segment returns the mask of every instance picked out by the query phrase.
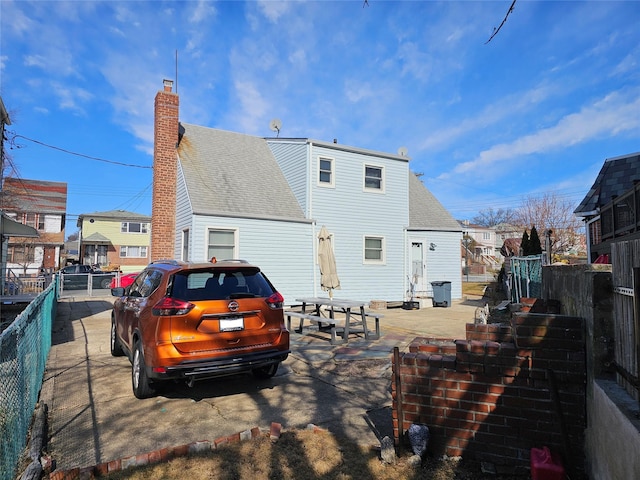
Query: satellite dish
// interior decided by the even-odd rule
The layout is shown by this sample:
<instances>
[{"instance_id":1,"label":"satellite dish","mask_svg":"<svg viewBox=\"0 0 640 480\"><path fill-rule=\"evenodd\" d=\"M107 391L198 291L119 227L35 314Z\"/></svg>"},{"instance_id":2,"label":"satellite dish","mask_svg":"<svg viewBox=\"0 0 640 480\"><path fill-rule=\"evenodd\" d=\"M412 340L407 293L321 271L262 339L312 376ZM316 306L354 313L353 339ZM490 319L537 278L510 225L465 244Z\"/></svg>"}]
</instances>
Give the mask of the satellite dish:
<instances>
[{"instance_id":1,"label":"satellite dish","mask_svg":"<svg viewBox=\"0 0 640 480\"><path fill-rule=\"evenodd\" d=\"M397 152L399 156L406 156L408 152L408 149L405 147L403 146L399 148Z\"/></svg>"},{"instance_id":2,"label":"satellite dish","mask_svg":"<svg viewBox=\"0 0 640 480\"><path fill-rule=\"evenodd\" d=\"M275 118L270 121L269 126L270 130L277 132L278 137L282 125L281 119Z\"/></svg>"}]
</instances>

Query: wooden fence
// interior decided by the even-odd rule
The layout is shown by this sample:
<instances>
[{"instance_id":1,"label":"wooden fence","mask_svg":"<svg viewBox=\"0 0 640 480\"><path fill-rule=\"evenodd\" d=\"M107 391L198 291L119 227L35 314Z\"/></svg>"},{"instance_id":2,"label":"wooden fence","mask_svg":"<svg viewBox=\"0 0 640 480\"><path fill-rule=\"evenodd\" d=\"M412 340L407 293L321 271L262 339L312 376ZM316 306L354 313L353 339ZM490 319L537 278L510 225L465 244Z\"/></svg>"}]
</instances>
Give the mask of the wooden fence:
<instances>
[{"instance_id":1,"label":"wooden fence","mask_svg":"<svg viewBox=\"0 0 640 480\"><path fill-rule=\"evenodd\" d=\"M611 256L612 270L612 280L614 292L614 315L615 367L617 375L617 381L635 400L640 401L639 365L640 361L640 240L612 242Z\"/></svg>"}]
</instances>

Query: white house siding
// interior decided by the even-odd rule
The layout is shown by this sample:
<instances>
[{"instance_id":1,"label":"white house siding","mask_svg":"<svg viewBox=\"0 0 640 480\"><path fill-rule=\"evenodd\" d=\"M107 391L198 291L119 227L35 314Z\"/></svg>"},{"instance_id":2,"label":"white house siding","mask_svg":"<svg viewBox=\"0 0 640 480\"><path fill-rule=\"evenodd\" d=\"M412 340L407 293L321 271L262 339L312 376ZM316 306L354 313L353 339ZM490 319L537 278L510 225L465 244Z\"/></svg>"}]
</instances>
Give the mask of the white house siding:
<instances>
[{"instance_id":1,"label":"white house siding","mask_svg":"<svg viewBox=\"0 0 640 480\"><path fill-rule=\"evenodd\" d=\"M184 229L189 229L189 252L192 253L193 240L192 229L192 209L185 183L182 169L178 165L176 192L176 223L174 249L174 257L181 260L182 254L182 234Z\"/></svg>"},{"instance_id":2,"label":"white house siding","mask_svg":"<svg viewBox=\"0 0 640 480\"><path fill-rule=\"evenodd\" d=\"M308 153L306 141L271 141L267 140L267 143L270 148L299 204L304 212L307 212L308 204L307 200L308 192L307 188L308 168L307 157Z\"/></svg>"},{"instance_id":3,"label":"white house siding","mask_svg":"<svg viewBox=\"0 0 640 480\"><path fill-rule=\"evenodd\" d=\"M191 234L192 244L191 256L194 261L209 261L207 253L208 229L232 229L236 231L236 256L260 267L278 290L285 297L286 304L294 304L296 298L313 295L315 272L315 263L310 253L310 247L313 243L313 234L311 224L306 223L232 217L212 216L201 216L195 215Z\"/></svg>"},{"instance_id":4,"label":"white house siding","mask_svg":"<svg viewBox=\"0 0 640 480\"><path fill-rule=\"evenodd\" d=\"M404 161L329 148L315 145L311 153L311 204L310 217L316 221L316 236L323 224L334 236L334 249L341 289L333 293L335 297L369 301L375 299L394 301L404 300L405 294L405 229L408 224L408 163ZM379 265L364 263L364 236L379 236L384 238L385 262ZM364 191L364 164L384 167L384 193ZM335 182L333 187L318 186L318 156L325 156L334 159Z\"/></svg>"},{"instance_id":5,"label":"white house siding","mask_svg":"<svg viewBox=\"0 0 640 480\"><path fill-rule=\"evenodd\" d=\"M433 295L431 282L438 281L451 281L451 296L453 300L462 298L462 281L460 265L460 248L462 237L462 232L432 231L413 231L408 232L408 257L407 268L411 273L411 259L410 250L412 242L423 242L426 254L426 261L425 278L426 292L419 292L430 297ZM433 244L433 250L429 247Z\"/></svg>"},{"instance_id":6,"label":"white house siding","mask_svg":"<svg viewBox=\"0 0 640 480\"><path fill-rule=\"evenodd\" d=\"M48 233L60 233L62 228L62 222L61 215L54 215L46 214L45 217L44 227L44 231Z\"/></svg>"}]
</instances>

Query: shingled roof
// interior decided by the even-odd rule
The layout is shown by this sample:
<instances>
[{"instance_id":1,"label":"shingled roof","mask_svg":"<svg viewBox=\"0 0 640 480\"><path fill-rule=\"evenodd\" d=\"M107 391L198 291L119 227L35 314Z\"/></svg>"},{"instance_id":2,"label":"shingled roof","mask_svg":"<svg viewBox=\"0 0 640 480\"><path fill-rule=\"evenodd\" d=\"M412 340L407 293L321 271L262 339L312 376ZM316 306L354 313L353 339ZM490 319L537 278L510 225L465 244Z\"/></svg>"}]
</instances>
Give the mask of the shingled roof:
<instances>
[{"instance_id":1,"label":"shingled roof","mask_svg":"<svg viewBox=\"0 0 640 480\"><path fill-rule=\"evenodd\" d=\"M264 138L188 124L181 123L182 134L178 151L180 163L194 214L209 215L219 215L269 219L283 219L305 221L305 216Z\"/></svg>"},{"instance_id":2,"label":"shingled roof","mask_svg":"<svg viewBox=\"0 0 640 480\"><path fill-rule=\"evenodd\" d=\"M462 231L462 227L423 184L414 173L409 172L409 228L420 230Z\"/></svg>"},{"instance_id":3,"label":"shingled roof","mask_svg":"<svg viewBox=\"0 0 640 480\"><path fill-rule=\"evenodd\" d=\"M56 182L24 179L9 177L4 180L2 191L2 209L8 211L22 212L42 214L55 214L66 215L67 193L67 184L63 182Z\"/></svg>"},{"instance_id":4,"label":"shingled roof","mask_svg":"<svg viewBox=\"0 0 640 480\"><path fill-rule=\"evenodd\" d=\"M583 217L595 215L599 212L599 207L603 206L610 202L614 196L619 196L630 190L633 186L634 181L640 180L640 153L636 153L605 160L604 164L601 169L593 185L585 197L579 205L573 212L577 215Z\"/></svg>"},{"instance_id":5,"label":"shingled roof","mask_svg":"<svg viewBox=\"0 0 640 480\"><path fill-rule=\"evenodd\" d=\"M100 211L80 214L78 222L79 222L78 227L82 219L83 218L99 218L103 219L124 220L129 220L149 222L151 221L151 216L142 214L119 209L116 210Z\"/></svg>"}]
</instances>

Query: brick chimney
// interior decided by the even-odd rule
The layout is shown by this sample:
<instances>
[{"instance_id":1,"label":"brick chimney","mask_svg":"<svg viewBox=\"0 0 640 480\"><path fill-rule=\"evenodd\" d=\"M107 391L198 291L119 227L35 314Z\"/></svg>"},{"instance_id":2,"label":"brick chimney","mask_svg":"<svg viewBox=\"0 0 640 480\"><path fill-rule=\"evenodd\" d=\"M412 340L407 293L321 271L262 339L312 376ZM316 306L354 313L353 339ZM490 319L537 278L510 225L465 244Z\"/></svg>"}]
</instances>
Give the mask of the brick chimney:
<instances>
[{"instance_id":1,"label":"brick chimney","mask_svg":"<svg viewBox=\"0 0 640 480\"><path fill-rule=\"evenodd\" d=\"M179 131L179 96L172 92L173 81L164 79L164 89L158 92L155 98L154 113L154 146L152 212L150 260L171 259L175 257L174 245L175 241L176 193L177 171L177 151Z\"/></svg>"}]
</instances>

